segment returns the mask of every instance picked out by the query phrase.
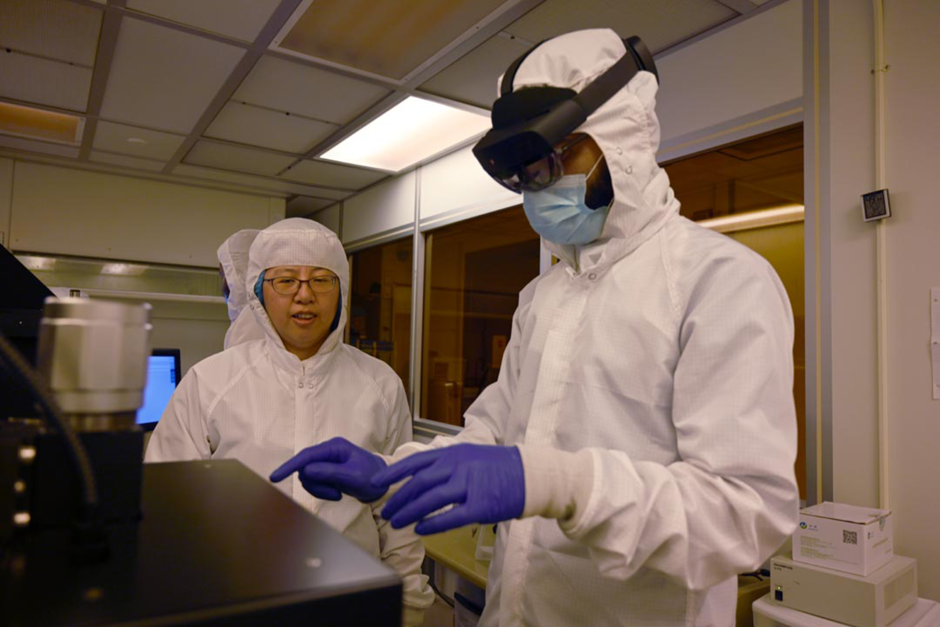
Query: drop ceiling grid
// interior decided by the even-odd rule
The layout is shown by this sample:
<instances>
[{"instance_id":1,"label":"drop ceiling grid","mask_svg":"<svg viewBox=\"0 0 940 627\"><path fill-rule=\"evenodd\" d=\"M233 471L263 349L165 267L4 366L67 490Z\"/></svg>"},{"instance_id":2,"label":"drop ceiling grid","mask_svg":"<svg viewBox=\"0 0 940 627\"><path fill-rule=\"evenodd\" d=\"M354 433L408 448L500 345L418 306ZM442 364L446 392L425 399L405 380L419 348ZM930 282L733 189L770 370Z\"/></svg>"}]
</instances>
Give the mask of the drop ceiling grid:
<instances>
[{"instance_id":1,"label":"drop ceiling grid","mask_svg":"<svg viewBox=\"0 0 940 627\"><path fill-rule=\"evenodd\" d=\"M253 42L260 32L279 4L281 0L127 0L127 8L139 12L160 17L247 42Z\"/></svg>"},{"instance_id":2,"label":"drop ceiling grid","mask_svg":"<svg viewBox=\"0 0 940 627\"><path fill-rule=\"evenodd\" d=\"M337 130L339 125L321 122L305 117L244 104L236 101L229 101L205 132L203 136L215 138L297 154L302 154L311 148L318 142Z\"/></svg>"},{"instance_id":3,"label":"drop ceiling grid","mask_svg":"<svg viewBox=\"0 0 940 627\"><path fill-rule=\"evenodd\" d=\"M99 119L93 143L94 149L133 156L148 159L160 160L164 163L170 159L186 137L177 135L115 123ZM131 139L143 140L144 143L127 141Z\"/></svg>"},{"instance_id":4,"label":"drop ceiling grid","mask_svg":"<svg viewBox=\"0 0 940 627\"><path fill-rule=\"evenodd\" d=\"M200 140L184 159L185 163L218 168L238 172L269 176L274 176L295 161L294 157L238 146L209 141Z\"/></svg>"},{"instance_id":5,"label":"drop ceiling grid","mask_svg":"<svg viewBox=\"0 0 940 627\"><path fill-rule=\"evenodd\" d=\"M162 129L173 132L189 133L244 54L243 49L125 16L122 22L100 116L108 119Z\"/></svg>"},{"instance_id":6,"label":"drop ceiling grid","mask_svg":"<svg viewBox=\"0 0 940 627\"><path fill-rule=\"evenodd\" d=\"M77 112L85 112L92 78L92 69L83 67L70 65L65 63L11 52L0 54L0 95L23 102L50 106Z\"/></svg>"},{"instance_id":7,"label":"drop ceiling grid","mask_svg":"<svg viewBox=\"0 0 940 627\"><path fill-rule=\"evenodd\" d=\"M287 179L312 184L329 186L354 190L359 190L388 176L387 173L345 166L321 161L309 160L303 160L284 172L280 176Z\"/></svg>"},{"instance_id":8,"label":"drop ceiling grid","mask_svg":"<svg viewBox=\"0 0 940 627\"><path fill-rule=\"evenodd\" d=\"M508 33L530 41L537 42L566 32L588 28L612 28L622 37L639 35L654 53L733 18L740 14L714 0L659 0L652 2L645 0L621 0L614 2L603 0L580 0L576 3L565 0L547 0L504 30Z\"/></svg>"},{"instance_id":9,"label":"drop ceiling grid","mask_svg":"<svg viewBox=\"0 0 940 627\"><path fill-rule=\"evenodd\" d=\"M79 65L89 69L93 66L103 14L102 10L61 0L1 0L0 5L0 48L7 48L32 55Z\"/></svg>"},{"instance_id":10,"label":"drop ceiling grid","mask_svg":"<svg viewBox=\"0 0 940 627\"><path fill-rule=\"evenodd\" d=\"M340 125L348 122L387 95L390 90L321 69L267 55L261 58L236 92L233 99L285 112L297 113L313 119Z\"/></svg>"}]
</instances>

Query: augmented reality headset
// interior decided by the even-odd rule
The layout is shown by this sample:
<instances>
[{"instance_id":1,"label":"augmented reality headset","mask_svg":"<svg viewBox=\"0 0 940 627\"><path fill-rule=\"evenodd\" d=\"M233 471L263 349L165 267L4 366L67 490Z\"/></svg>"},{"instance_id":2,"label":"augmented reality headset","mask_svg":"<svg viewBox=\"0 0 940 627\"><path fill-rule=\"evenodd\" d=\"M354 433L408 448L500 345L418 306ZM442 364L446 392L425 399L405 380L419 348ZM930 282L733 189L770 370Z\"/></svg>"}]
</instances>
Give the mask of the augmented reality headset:
<instances>
[{"instance_id":1,"label":"augmented reality headset","mask_svg":"<svg viewBox=\"0 0 940 627\"><path fill-rule=\"evenodd\" d=\"M652 56L640 37L630 37L622 41L627 51L622 58L578 93L571 89L544 86L524 88L514 92L512 87L516 72L526 57L544 42L539 43L512 63L507 70L501 83L500 96L494 103L492 113L493 128L474 146L473 153L484 169L494 180L514 192L540 190L552 185L562 174L561 155L554 147L578 127L597 109L608 100L642 69L658 76Z\"/></svg>"}]
</instances>

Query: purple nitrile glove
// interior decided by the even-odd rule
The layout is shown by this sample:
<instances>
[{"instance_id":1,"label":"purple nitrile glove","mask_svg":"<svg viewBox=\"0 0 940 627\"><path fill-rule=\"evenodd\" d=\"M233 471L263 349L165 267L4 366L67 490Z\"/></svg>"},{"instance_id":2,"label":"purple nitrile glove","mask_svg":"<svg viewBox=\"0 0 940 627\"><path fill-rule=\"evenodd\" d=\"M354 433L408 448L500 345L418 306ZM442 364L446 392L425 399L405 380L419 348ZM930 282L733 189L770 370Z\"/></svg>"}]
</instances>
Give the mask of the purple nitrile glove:
<instances>
[{"instance_id":1,"label":"purple nitrile glove","mask_svg":"<svg viewBox=\"0 0 940 627\"><path fill-rule=\"evenodd\" d=\"M279 467L270 476L271 482L280 482L296 471L304 488L315 497L326 500L337 501L341 499L343 494L348 494L363 502L370 502L380 499L388 489L374 486L370 481L375 474L388 466L382 458L340 437L336 437L323 443L306 448Z\"/></svg>"},{"instance_id":2,"label":"purple nitrile glove","mask_svg":"<svg viewBox=\"0 0 940 627\"><path fill-rule=\"evenodd\" d=\"M393 527L397 529L418 521L415 531L421 535L437 533L472 523L494 523L519 517L523 511L525 500L525 486L523 464L517 447L460 444L413 455L384 469L372 477L372 485L383 490L407 477L413 477L393 495L383 509L382 516L390 520ZM434 516L429 515L447 505L456 505L448 511Z\"/></svg>"}]
</instances>

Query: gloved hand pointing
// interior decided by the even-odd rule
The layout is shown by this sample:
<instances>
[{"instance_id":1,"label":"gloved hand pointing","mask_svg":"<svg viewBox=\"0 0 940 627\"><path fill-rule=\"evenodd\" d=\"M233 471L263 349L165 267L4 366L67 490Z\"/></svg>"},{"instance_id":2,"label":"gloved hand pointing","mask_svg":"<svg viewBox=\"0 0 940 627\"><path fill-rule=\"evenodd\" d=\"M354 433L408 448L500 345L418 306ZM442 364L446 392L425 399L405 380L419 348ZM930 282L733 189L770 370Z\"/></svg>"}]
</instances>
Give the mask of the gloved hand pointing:
<instances>
[{"instance_id":1,"label":"gloved hand pointing","mask_svg":"<svg viewBox=\"0 0 940 627\"><path fill-rule=\"evenodd\" d=\"M343 494L348 494L363 502L370 502L380 499L388 489L373 486L370 480L377 472L386 468L387 464L378 456L340 437L336 437L321 444L306 448L286 462L272 473L269 479L273 482L280 482L296 471L304 488L315 497L326 500L339 501Z\"/></svg>"},{"instance_id":2,"label":"gloved hand pointing","mask_svg":"<svg viewBox=\"0 0 940 627\"><path fill-rule=\"evenodd\" d=\"M423 535L437 533L472 523L494 523L522 516L525 502L524 470L519 450L515 447L460 444L413 455L380 471L372 479L373 486L384 491L391 485L409 476L413 477L394 494L383 509L382 516L390 520L393 528L401 528L417 521L416 532ZM453 509L435 516L429 515L450 504L456 505Z\"/></svg>"}]
</instances>

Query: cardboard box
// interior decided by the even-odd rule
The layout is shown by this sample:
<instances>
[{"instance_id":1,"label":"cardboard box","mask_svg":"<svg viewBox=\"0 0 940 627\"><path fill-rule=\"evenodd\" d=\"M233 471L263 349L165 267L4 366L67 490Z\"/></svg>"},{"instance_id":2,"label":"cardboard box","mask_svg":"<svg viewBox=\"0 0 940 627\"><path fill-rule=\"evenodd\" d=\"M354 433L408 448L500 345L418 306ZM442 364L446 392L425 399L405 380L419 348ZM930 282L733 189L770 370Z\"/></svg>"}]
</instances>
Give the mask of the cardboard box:
<instances>
[{"instance_id":1,"label":"cardboard box","mask_svg":"<svg viewBox=\"0 0 940 627\"><path fill-rule=\"evenodd\" d=\"M824 502L801 510L798 528L793 537L793 560L863 576L867 576L891 560L893 556L893 525L890 511L860 507L830 502Z\"/></svg>"}]
</instances>

